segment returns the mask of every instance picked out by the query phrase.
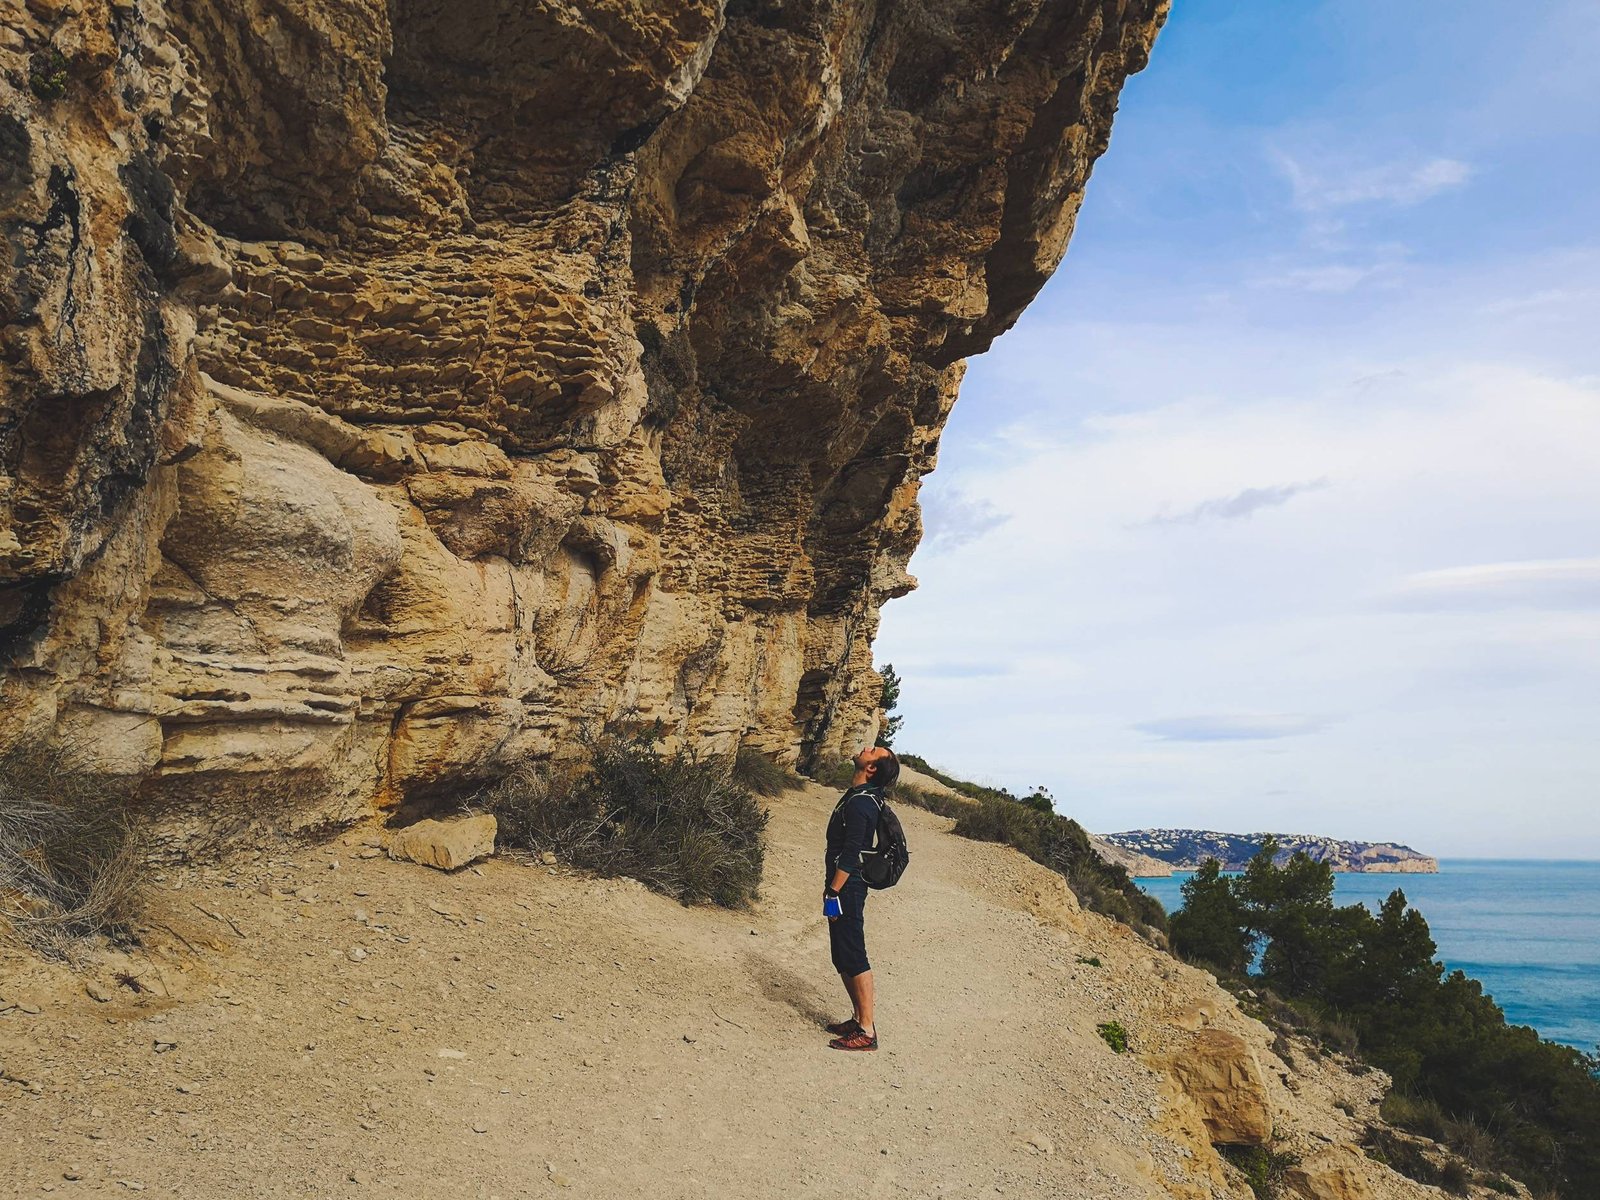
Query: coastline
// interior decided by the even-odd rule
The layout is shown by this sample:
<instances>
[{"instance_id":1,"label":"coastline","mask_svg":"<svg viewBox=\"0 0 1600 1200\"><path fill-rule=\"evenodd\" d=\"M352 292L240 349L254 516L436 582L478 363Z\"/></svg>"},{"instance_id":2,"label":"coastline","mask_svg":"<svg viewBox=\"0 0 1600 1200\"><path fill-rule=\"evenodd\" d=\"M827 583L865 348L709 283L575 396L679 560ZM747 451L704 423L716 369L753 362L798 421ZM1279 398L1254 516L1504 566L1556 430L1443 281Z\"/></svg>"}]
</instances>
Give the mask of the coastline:
<instances>
[{"instance_id":1,"label":"coastline","mask_svg":"<svg viewBox=\"0 0 1600 1200\"><path fill-rule=\"evenodd\" d=\"M1504 1010L1509 1023L1532 1026L1542 1036L1592 1053L1600 1043L1600 859L1443 858L1437 874L1410 875L1403 881L1383 872L1335 872L1335 904L1365 903L1374 908L1397 887L1428 923L1438 959L1449 970L1460 970L1479 982ZM1193 871L1176 869L1172 877L1144 877L1137 884L1172 912L1181 906L1180 888Z\"/></svg>"},{"instance_id":2,"label":"coastline","mask_svg":"<svg viewBox=\"0 0 1600 1200\"><path fill-rule=\"evenodd\" d=\"M1368 867L1332 867L1334 875L1436 875L1445 873L1438 864L1431 868L1415 867L1396 864L1379 864ZM1170 864L1170 870L1142 872L1129 871L1130 878L1138 879L1167 878L1179 874L1192 874L1199 869L1199 864ZM1222 869L1224 874L1236 874L1242 872L1243 864L1226 866ZM1506 860L1504 861L1559 862L1568 860ZM1502 861L1498 860L1459 860L1464 861ZM1577 864L1588 860L1569 860Z\"/></svg>"}]
</instances>

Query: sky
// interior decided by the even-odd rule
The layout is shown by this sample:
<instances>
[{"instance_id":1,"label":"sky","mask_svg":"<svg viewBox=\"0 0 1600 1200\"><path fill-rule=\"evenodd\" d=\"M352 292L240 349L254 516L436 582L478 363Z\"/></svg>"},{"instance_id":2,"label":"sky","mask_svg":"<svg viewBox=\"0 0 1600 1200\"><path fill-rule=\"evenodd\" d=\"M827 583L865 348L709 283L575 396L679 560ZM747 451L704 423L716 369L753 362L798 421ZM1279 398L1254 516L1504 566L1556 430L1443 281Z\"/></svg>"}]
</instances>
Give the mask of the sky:
<instances>
[{"instance_id":1,"label":"sky","mask_svg":"<svg viewBox=\"0 0 1600 1200\"><path fill-rule=\"evenodd\" d=\"M1097 164L1065 263L1013 330L972 363L923 495L926 536L911 565L921 589L886 607L875 655L903 677L901 748L965 777L1018 789L1048 786L1060 810L1098 832L1170 826L1392 840L1441 856L1600 858L1600 71L1600 3L1347 0L1178 0L1146 70L1125 87L1108 154Z\"/></svg>"}]
</instances>

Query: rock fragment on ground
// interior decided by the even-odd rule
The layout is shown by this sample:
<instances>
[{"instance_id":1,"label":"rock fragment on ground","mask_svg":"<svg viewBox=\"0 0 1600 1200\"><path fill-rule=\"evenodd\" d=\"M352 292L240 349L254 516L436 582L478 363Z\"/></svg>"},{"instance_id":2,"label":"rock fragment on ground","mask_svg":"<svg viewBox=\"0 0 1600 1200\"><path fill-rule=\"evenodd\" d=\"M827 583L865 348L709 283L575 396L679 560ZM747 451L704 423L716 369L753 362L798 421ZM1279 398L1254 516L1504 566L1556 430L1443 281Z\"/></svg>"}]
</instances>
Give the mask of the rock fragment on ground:
<instances>
[{"instance_id":1,"label":"rock fragment on ground","mask_svg":"<svg viewBox=\"0 0 1600 1200\"><path fill-rule=\"evenodd\" d=\"M397 831L390 837L387 848L391 858L413 862L446 871L454 871L493 853L497 823L492 815L480 814L468 817L446 820L426 819Z\"/></svg>"}]
</instances>

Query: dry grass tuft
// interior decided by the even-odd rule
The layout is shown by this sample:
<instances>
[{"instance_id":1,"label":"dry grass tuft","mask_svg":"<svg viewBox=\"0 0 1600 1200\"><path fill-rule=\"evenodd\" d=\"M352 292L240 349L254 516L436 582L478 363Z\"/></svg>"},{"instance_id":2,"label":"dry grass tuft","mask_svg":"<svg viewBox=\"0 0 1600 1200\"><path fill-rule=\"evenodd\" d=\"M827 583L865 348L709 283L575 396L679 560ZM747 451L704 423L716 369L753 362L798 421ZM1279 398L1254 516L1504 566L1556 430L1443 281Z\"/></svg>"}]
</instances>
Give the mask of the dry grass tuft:
<instances>
[{"instance_id":1,"label":"dry grass tuft","mask_svg":"<svg viewBox=\"0 0 1600 1200\"><path fill-rule=\"evenodd\" d=\"M739 750L733 764L732 775L733 780L755 794L763 796L774 796L801 786L803 782L797 775L782 766L767 755L753 748L746 747Z\"/></svg>"},{"instance_id":2,"label":"dry grass tuft","mask_svg":"<svg viewBox=\"0 0 1600 1200\"><path fill-rule=\"evenodd\" d=\"M732 909L745 906L757 897L764 864L768 817L749 788L728 777L727 763L703 760L682 750L665 755L648 733L627 738L606 736L592 744L589 767L569 779L550 780L529 765L516 769L490 788L479 801L497 817L501 844L539 852L550 851L576 867L607 877L630 877L685 903L708 902Z\"/></svg>"},{"instance_id":3,"label":"dry grass tuft","mask_svg":"<svg viewBox=\"0 0 1600 1200\"><path fill-rule=\"evenodd\" d=\"M147 865L143 841L129 814L130 788L88 767L83 755L70 747L28 744L0 751L0 918L24 944L49 957L66 958L83 939L101 936L120 941L131 937L132 924L140 908Z\"/></svg>"}]
</instances>

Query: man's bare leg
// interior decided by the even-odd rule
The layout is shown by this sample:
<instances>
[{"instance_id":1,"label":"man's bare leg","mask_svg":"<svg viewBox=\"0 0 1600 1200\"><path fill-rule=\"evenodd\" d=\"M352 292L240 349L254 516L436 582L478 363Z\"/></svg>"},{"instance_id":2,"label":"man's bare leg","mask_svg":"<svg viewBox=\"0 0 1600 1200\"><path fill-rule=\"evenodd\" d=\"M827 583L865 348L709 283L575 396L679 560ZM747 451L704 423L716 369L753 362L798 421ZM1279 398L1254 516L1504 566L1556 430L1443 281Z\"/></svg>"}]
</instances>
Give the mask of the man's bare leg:
<instances>
[{"instance_id":1,"label":"man's bare leg","mask_svg":"<svg viewBox=\"0 0 1600 1200\"><path fill-rule=\"evenodd\" d=\"M869 970L846 980L846 988L850 992L855 1009L855 1020L869 1036L875 1036L874 1013L874 985L871 971Z\"/></svg>"}]
</instances>

